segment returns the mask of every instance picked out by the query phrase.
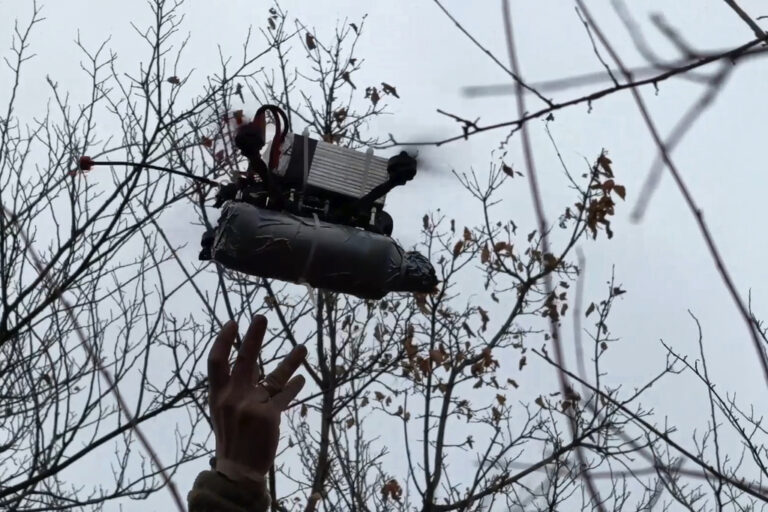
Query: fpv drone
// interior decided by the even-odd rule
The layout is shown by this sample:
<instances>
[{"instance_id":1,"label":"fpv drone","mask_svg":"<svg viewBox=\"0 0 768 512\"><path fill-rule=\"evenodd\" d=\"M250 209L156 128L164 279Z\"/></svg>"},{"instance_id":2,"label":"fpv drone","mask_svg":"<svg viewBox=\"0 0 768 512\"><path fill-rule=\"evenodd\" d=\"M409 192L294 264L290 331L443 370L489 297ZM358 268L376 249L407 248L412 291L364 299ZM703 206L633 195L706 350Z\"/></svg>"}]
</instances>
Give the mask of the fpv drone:
<instances>
[{"instance_id":1,"label":"fpv drone","mask_svg":"<svg viewBox=\"0 0 768 512\"><path fill-rule=\"evenodd\" d=\"M358 151L310 138L307 131L300 135L290 132L287 115L277 106L266 105L259 108L252 122L239 123L234 136L234 144L249 162L245 173L235 173L232 182L219 186L213 206L223 208L218 225L202 236L200 259L214 261L230 269L261 277L306 284L316 288L351 294L365 299L378 299L394 291L430 293L437 283L435 271L427 258L417 252L403 250L391 237L394 220L384 209L385 194L415 178L417 161L405 152L388 159L375 156L371 150ZM267 141L267 113L271 114L274 133L271 141Z\"/></svg>"}]
</instances>

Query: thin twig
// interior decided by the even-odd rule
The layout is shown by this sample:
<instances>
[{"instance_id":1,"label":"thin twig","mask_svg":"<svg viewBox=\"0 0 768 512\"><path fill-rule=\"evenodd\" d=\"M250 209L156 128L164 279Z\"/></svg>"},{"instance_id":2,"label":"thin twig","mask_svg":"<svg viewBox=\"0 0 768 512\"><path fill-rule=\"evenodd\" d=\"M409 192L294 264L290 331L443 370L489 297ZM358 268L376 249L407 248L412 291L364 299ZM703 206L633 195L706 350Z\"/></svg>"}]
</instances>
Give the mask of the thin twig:
<instances>
[{"instance_id":1,"label":"thin twig","mask_svg":"<svg viewBox=\"0 0 768 512\"><path fill-rule=\"evenodd\" d=\"M619 82L615 77L614 72L610 68L600 53L598 49L589 25L582 15L578 8L574 8L586 31L592 46L593 52L602 66L603 66L611 80L615 86L619 86Z\"/></svg>"},{"instance_id":2,"label":"thin twig","mask_svg":"<svg viewBox=\"0 0 768 512\"><path fill-rule=\"evenodd\" d=\"M560 366L548 356L533 348L532 352L548 363L554 366L598 395L605 401L610 403L629 416L635 422L657 437L661 439L668 445L682 454L694 463L715 477L719 478L740 490L764 502L768 503L768 489L763 488L758 485L747 485L743 481L735 480L721 473L715 468L705 462L673 440L666 434L662 432L633 412L621 403L571 372Z\"/></svg>"},{"instance_id":3,"label":"thin twig","mask_svg":"<svg viewBox=\"0 0 768 512\"><path fill-rule=\"evenodd\" d=\"M727 5L744 21L758 38L766 38L767 34L736 2L735 0L724 0Z\"/></svg>"},{"instance_id":4,"label":"thin twig","mask_svg":"<svg viewBox=\"0 0 768 512\"><path fill-rule=\"evenodd\" d=\"M552 101L544 96L537 90L533 87L527 84L512 70L507 67L490 51L485 47L460 24L440 2L439 0L433 0L441 10L455 25L463 34L495 63L503 70L512 77L516 84L521 85L524 89L538 97L540 100L549 106L553 106Z\"/></svg>"},{"instance_id":5,"label":"thin twig","mask_svg":"<svg viewBox=\"0 0 768 512\"><path fill-rule=\"evenodd\" d=\"M49 275L45 275L43 281L52 295L57 296L63 305L67 315L72 322L82 347L88 355L92 363L97 369L113 394L120 409L127 419L131 428L136 434L142 445L168 486L170 492L179 511L185 512L185 506L177 488L166 471L157 454L138 425L127 403L123 397L111 373L101 364L100 359L88 341L79 322L74 314L72 306L63 294L63 290L59 290ZM16 225L19 230L19 234L26 245L25 251L29 256L36 270L40 272L45 268L40 258L34 249L29 238L17 221L15 216L2 205L2 214L10 222Z\"/></svg>"}]
</instances>

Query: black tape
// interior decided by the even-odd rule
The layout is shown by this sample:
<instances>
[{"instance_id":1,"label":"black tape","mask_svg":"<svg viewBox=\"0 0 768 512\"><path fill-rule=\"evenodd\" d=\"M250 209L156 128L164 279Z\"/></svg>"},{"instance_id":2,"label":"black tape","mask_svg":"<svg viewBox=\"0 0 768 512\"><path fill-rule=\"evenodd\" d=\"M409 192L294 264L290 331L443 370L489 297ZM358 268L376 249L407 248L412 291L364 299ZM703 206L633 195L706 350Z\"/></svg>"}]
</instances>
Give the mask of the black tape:
<instances>
[{"instance_id":1,"label":"black tape","mask_svg":"<svg viewBox=\"0 0 768 512\"><path fill-rule=\"evenodd\" d=\"M231 201L225 204L210 249L210 258L230 269L257 276L297 283L305 282L316 288L354 295L366 299L379 299L391 292L413 292L428 293L434 290L437 283L435 271L428 259L416 252L405 252L392 238L360 229L258 208L247 203Z\"/></svg>"}]
</instances>

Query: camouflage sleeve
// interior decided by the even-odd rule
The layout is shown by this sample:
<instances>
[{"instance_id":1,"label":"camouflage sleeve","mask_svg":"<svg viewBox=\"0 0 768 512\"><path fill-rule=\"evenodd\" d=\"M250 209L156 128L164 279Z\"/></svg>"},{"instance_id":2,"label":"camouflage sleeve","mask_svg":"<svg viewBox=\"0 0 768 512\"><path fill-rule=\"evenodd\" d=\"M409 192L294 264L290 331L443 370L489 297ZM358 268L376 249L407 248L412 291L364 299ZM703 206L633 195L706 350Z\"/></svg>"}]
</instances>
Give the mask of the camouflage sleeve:
<instances>
[{"instance_id":1,"label":"camouflage sleeve","mask_svg":"<svg viewBox=\"0 0 768 512\"><path fill-rule=\"evenodd\" d=\"M265 483L246 484L232 481L216 471L203 471L197 477L191 490L188 495L188 502L189 512L265 512L269 509L270 499Z\"/></svg>"}]
</instances>

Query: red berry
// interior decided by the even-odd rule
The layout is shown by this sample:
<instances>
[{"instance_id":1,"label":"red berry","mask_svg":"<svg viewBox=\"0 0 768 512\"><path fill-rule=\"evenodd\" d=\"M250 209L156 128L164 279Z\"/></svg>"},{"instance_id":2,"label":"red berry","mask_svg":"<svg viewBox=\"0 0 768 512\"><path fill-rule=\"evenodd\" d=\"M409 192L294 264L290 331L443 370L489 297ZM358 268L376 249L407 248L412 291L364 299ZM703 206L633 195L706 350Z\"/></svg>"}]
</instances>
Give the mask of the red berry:
<instances>
[{"instance_id":1,"label":"red berry","mask_svg":"<svg viewBox=\"0 0 768 512\"><path fill-rule=\"evenodd\" d=\"M89 171L93 168L94 162L92 158L88 156L81 156L79 160L79 169L83 171Z\"/></svg>"}]
</instances>

